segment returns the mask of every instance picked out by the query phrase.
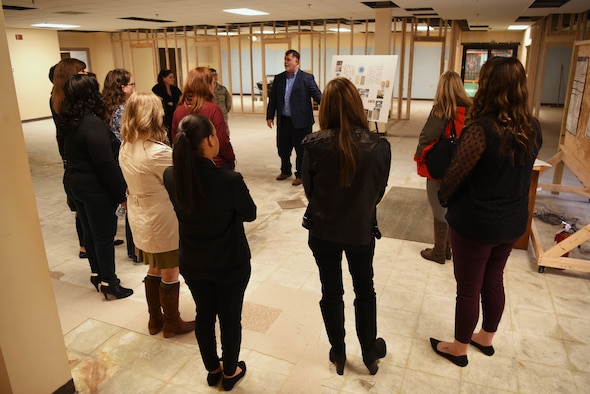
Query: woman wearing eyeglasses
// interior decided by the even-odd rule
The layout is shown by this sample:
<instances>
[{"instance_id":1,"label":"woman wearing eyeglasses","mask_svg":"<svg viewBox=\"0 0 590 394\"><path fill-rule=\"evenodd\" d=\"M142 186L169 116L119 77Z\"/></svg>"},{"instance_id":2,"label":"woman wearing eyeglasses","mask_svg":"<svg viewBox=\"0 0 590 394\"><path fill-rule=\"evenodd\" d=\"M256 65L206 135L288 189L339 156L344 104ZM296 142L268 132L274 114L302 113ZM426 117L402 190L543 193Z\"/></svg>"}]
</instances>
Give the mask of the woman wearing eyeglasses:
<instances>
[{"instance_id":1,"label":"woman wearing eyeglasses","mask_svg":"<svg viewBox=\"0 0 590 394\"><path fill-rule=\"evenodd\" d=\"M124 69L116 69L109 71L105 79L102 93L106 109L105 114L105 122L110 128L113 133L120 144L122 142L121 133L121 121L125 104L127 100L135 90L135 83L130 72ZM132 233L125 214L125 222L127 253L128 257L136 263L138 260L135 249Z\"/></svg>"}]
</instances>

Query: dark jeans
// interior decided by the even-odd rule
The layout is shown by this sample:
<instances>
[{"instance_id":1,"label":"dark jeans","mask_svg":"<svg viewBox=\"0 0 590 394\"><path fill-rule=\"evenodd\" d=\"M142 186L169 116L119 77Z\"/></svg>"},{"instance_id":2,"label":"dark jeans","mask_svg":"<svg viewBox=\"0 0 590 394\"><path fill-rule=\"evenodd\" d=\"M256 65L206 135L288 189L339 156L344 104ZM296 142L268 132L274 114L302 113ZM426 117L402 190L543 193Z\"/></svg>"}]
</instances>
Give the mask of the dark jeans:
<instances>
[{"instance_id":1,"label":"dark jeans","mask_svg":"<svg viewBox=\"0 0 590 394\"><path fill-rule=\"evenodd\" d=\"M370 358L374 348L377 333L376 314L376 296L373 284L373 260L375 244L374 238L368 245L347 245L325 241L310 236L308 243L314 255L319 271L322 288L322 298L320 302L320 307L330 343L337 353L344 350L344 315L342 267L342 252L346 254L349 271L352 277L355 299L354 303L355 309L356 330L364 358Z\"/></svg>"},{"instance_id":2,"label":"dark jeans","mask_svg":"<svg viewBox=\"0 0 590 394\"><path fill-rule=\"evenodd\" d=\"M296 158L296 168L295 175L297 178L301 178L301 174L303 157L303 148L300 144L306 135L311 133L311 126L299 129L294 128L290 117L281 116L281 127L277 131L277 142L278 154L281 159L281 173L292 175L292 167L290 159L292 151L295 148Z\"/></svg>"},{"instance_id":3,"label":"dark jeans","mask_svg":"<svg viewBox=\"0 0 590 394\"><path fill-rule=\"evenodd\" d=\"M230 283L220 283L209 280L186 280L196 305L195 333L205 368L209 371L213 371L219 367L215 329L216 316L219 316L224 374L229 376L234 374L237 366L242 336L241 318L244 294L250 277L250 272L243 281Z\"/></svg>"},{"instance_id":4,"label":"dark jeans","mask_svg":"<svg viewBox=\"0 0 590 394\"><path fill-rule=\"evenodd\" d=\"M455 319L455 339L462 343L469 343L478 321L480 296L481 300L483 316L482 328L488 332L496 332L503 313L505 302L505 297L503 281L503 271L513 246L516 240L498 244L487 244L463 237L450 227L450 240L453 252L454 273L457 284Z\"/></svg>"},{"instance_id":5,"label":"dark jeans","mask_svg":"<svg viewBox=\"0 0 590 394\"><path fill-rule=\"evenodd\" d=\"M101 280L110 284L114 284L119 282L115 273L115 254L113 241L116 233L117 223L117 218L115 212L117 204L115 204L107 193L82 191L71 187L64 187L68 195L75 204L78 217L83 230L83 243L86 249L87 254L92 273L97 273Z\"/></svg>"}]
</instances>

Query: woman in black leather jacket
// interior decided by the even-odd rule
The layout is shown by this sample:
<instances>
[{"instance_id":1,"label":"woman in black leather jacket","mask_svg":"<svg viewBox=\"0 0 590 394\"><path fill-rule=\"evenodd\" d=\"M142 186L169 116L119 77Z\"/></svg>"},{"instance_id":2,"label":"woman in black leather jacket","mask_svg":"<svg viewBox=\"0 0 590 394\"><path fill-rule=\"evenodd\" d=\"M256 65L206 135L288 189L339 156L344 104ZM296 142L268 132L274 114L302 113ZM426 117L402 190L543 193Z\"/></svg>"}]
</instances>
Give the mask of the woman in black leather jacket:
<instances>
[{"instance_id":1,"label":"woman in black leather jacket","mask_svg":"<svg viewBox=\"0 0 590 394\"><path fill-rule=\"evenodd\" d=\"M328 358L335 364L338 375L342 375L346 358L345 349L344 310L341 260L343 251L346 255L355 293L355 310L357 334L361 347L364 362L372 375L378 371L377 359L385 357L386 351L385 340L377 338L376 315L376 297L373 284L373 260L376 231L376 206L384 194L390 170L391 155L389 142L368 131L367 120L358 91L348 79L336 78L328 83L325 89L319 114L322 131L310 134L304 139L303 184L309 202L304 219L304 225L309 231L309 244L318 265L322 287L320 306L331 348Z\"/></svg>"}]
</instances>

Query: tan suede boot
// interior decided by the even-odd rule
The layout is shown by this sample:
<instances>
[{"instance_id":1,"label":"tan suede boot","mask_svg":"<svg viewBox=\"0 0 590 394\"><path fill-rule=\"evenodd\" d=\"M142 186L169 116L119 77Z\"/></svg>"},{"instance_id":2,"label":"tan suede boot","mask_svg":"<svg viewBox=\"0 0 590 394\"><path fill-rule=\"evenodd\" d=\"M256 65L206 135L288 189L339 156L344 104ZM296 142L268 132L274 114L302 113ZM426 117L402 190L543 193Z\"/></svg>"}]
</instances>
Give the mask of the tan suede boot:
<instances>
[{"instance_id":1,"label":"tan suede boot","mask_svg":"<svg viewBox=\"0 0 590 394\"><path fill-rule=\"evenodd\" d=\"M147 275L144 279L146 298L148 306L149 318L148 327L150 335L154 335L158 333L162 330L164 324L160 301L160 289L161 277Z\"/></svg>"},{"instance_id":2,"label":"tan suede boot","mask_svg":"<svg viewBox=\"0 0 590 394\"><path fill-rule=\"evenodd\" d=\"M447 234L448 230L446 222L440 222L435 219L434 222L434 236L435 240L434 247L425 249L421 251L421 256L425 259L429 260L434 261L440 264L445 264L446 252Z\"/></svg>"},{"instance_id":3,"label":"tan suede boot","mask_svg":"<svg viewBox=\"0 0 590 394\"><path fill-rule=\"evenodd\" d=\"M178 334L182 334L194 331L195 321L186 322L182 320L178 309L179 301L179 291L180 283L177 282L173 284L167 284L161 283L160 288L160 301L164 314L163 336L166 338L172 337Z\"/></svg>"}]
</instances>

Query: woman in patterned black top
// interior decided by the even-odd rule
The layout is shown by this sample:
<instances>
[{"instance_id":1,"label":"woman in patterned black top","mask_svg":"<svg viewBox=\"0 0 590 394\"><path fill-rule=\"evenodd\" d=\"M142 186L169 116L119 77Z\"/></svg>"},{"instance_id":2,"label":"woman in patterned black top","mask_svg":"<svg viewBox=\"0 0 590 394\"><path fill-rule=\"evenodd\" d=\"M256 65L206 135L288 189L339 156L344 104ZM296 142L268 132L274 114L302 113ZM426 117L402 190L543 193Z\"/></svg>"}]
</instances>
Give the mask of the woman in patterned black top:
<instances>
[{"instance_id":1,"label":"woman in patterned black top","mask_svg":"<svg viewBox=\"0 0 590 394\"><path fill-rule=\"evenodd\" d=\"M479 89L475 96L466 124L449 168L444 176L439 194L441 205L449 207L446 217L449 224L457 289L455 316L455 337L453 342L441 342L431 337L431 344L435 352L462 367L467 365L467 348L470 343L488 356L494 355L492 340L502 316L505 302L503 272L507 259L516 240L525 232L528 219L528 195L533 164L543 141L539 122L532 116L528 101L528 93L525 70L518 59L496 57L487 61L480 71ZM483 311L483 320L481 330L473 334L479 318L479 307L480 297Z\"/></svg>"}]
</instances>

